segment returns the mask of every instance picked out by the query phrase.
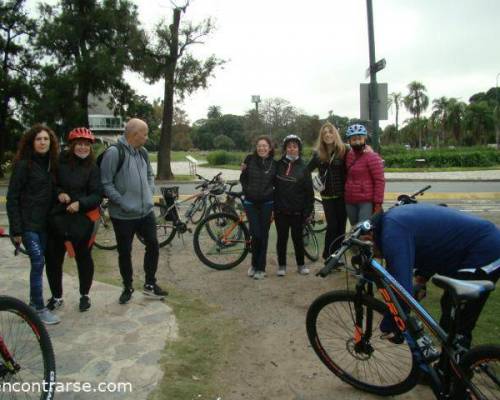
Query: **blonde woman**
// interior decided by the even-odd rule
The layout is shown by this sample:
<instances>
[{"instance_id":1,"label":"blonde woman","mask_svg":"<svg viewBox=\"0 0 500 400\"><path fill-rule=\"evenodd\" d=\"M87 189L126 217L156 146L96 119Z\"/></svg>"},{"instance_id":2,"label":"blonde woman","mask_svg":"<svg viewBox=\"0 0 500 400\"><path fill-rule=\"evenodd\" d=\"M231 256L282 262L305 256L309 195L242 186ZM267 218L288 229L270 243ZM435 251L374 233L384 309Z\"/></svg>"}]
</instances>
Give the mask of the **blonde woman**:
<instances>
[{"instance_id":1,"label":"blonde woman","mask_svg":"<svg viewBox=\"0 0 500 400\"><path fill-rule=\"evenodd\" d=\"M327 226L324 245L323 260L340 247L341 240L335 240L345 233L346 223L347 218L344 197L344 189L346 173L344 158L347 151L347 147L343 142L338 131L334 125L327 121L320 129L315 151L312 158L308 164L308 168L311 172L318 168L318 176L323 185L323 189L320 193L322 198L323 205Z\"/></svg>"}]
</instances>

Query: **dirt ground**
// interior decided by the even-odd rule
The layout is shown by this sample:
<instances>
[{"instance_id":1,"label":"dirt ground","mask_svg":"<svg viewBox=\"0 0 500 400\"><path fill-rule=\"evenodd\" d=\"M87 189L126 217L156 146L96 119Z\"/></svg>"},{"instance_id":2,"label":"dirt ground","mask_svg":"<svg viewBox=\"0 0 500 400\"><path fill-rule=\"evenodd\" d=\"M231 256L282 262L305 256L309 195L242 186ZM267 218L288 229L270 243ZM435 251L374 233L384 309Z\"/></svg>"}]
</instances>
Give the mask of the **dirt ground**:
<instances>
[{"instance_id":1,"label":"dirt ground","mask_svg":"<svg viewBox=\"0 0 500 400\"><path fill-rule=\"evenodd\" d=\"M183 244L179 238L175 238L172 244L161 250L158 278L160 283L166 282L206 302L220 306L220 312L214 315L214 324L220 323L227 317L237 320L243 333L237 340L236 350L229 355L216 377L221 390L220 400L319 400L342 399L373 399L378 397L361 392L340 381L319 360L308 342L305 325L305 317L309 304L319 295L335 288L345 288L345 273L338 273L325 279L313 275L322 266L318 263L310 263L311 274L303 277L297 273L294 259L289 258L288 274L284 277L277 277L275 244L271 241L268 257L267 278L259 282L247 277L250 255L236 268L226 271L217 271L204 266L196 257L192 248L192 236L186 233ZM429 389L419 386L410 393L397 399L432 399Z\"/></svg>"}]
</instances>

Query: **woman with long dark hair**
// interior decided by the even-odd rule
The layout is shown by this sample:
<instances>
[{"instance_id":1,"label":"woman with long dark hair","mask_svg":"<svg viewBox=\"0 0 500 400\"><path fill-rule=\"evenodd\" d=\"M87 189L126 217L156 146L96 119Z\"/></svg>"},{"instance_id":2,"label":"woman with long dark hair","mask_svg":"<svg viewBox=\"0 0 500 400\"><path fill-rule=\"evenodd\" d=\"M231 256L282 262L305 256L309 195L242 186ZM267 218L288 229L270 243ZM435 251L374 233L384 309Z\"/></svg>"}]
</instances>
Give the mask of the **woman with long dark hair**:
<instances>
[{"instance_id":1,"label":"woman with long dark hair","mask_svg":"<svg viewBox=\"0 0 500 400\"><path fill-rule=\"evenodd\" d=\"M23 243L29 255L31 264L30 277L30 305L35 308L44 324L56 324L61 321L45 307L43 297L43 271L45 263L44 257L47 241L47 226L50 209L55 197L55 177L59 147L57 137L51 129L41 124L35 124L23 136L19 144L9 185L7 196L7 211L11 235L16 243Z\"/></svg>"},{"instance_id":2,"label":"woman with long dark hair","mask_svg":"<svg viewBox=\"0 0 500 400\"><path fill-rule=\"evenodd\" d=\"M100 171L96 164L92 146L95 140L91 131L86 128L75 128L68 135L69 149L61 154L57 177L57 204L52 211L51 219L53 228L49 236L46 258L47 266L47 275L52 294L47 306L51 311L60 308L63 304L63 289L62 285L64 256L67 251L70 256L74 256L77 263L80 291L80 311L87 311L90 307L89 293L93 279L94 265L91 253L92 245L91 237L93 230L93 221L87 216L88 212L96 209L101 201L103 190L100 178Z\"/></svg>"},{"instance_id":3,"label":"woman with long dark hair","mask_svg":"<svg viewBox=\"0 0 500 400\"><path fill-rule=\"evenodd\" d=\"M257 280L263 279L265 274L268 240L273 205L274 189L274 180L276 175L277 163L273 158L274 154L273 146L270 138L266 136L259 136L256 141L255 151L246 157L242 166L242 172L240 178L241 185L245 196L244 205L250 227L252 251L252 263L248 271L248 276L252 277Z\"/></svg>"}]
</instances>

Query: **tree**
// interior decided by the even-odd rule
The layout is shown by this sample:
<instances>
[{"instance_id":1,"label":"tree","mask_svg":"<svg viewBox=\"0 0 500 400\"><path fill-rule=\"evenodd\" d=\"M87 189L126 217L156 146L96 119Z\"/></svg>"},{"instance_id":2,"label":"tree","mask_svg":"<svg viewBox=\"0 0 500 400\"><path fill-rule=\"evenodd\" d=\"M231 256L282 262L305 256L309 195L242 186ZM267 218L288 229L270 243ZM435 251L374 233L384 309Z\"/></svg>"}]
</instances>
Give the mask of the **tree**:
<instances>
[{"instance_id":1,"label":"tree","mask_svg":"<svg viewBox=\"0 0 500 400\"><path fill-rule=\"evenodd\" d=\"M7 137L11 136L16 123L14 115L20 105L26 102L32 92L29 82L29 76L35 66L28 41L35 33L35 21L29 18L24 7L25 0L12 0L4 2L0 0L0 55L1 59L0 78L0 162L3 162ZM4 175L0 168L0 176Z\"/></svg>"},{"instance_id":2,"label":"tree","mask_svg":"<svg viewBox=\"0 0 500 400\"><path fill-rule=\"evenodd\" d=\"M189 22L181 24L181 14L185 12L189 4L188 0L184 6L173 8L172 22L168 27L165 21L157 25L155 32L155 38L151 40L146 48L142 62L144 75L151 84L161 79L164 79L164 104L159 152L158 153L158 179L171 179L173 175L170 164L170 155L172 144L172 126L174 110L174 92L182 100L186 94L190 94L200 88L207 88L208 79L213 75L215 68L225 62L212 55L203 61L195 58L186 51L193 44L203 44L202 39L211 33L214 28L211 19L206 19L196 26Z\"/></svg>"},{"instance_id":3,"label":"tree","mask_svg":"<svg viewBox=\"0 0 500 400\"><path fill-rule=\"evenodd\" d=\"M287 100L280 98L265 99L261 108L261 113L270 135L275 139L279 140L286 135L287 131L293 126L298 113L296 109Z\"/></svg>"},{"instance_id":4,"label":"tree","mask_svg":"<svg viewBox=\"0 0 500 400\"><path fill-rule=\"evenodd\" d=\"M425 111L429 104L429 99L425 92L426 90L425 86L421 83L416 81L412 81L408 86L409 93L403 98L403 103L409 112L413 114L415 119L419 120L421 113ZM419 137L419 147L422 148L422 132L420 132Z\"/></svg>"},{"instance_id":5,"label":"tree","mask_svg":"<svg viewBox=\"0 0 500 400\"><path fill-rule=\"evenodd\" d=\"M433 128L437 129L437 134L438 144L440 143L445 144L445 132L447 124L446 123L447 115L449 100L444 96L439 98L432 101L433 107L433 111L430 118Z\"/></svg>"},{"instance_id":6,"label":"tree","mask_svg":"<svg viewBox=\"0 0 500 400\"><path fill-rule=\"evenodd\" d=\"M73 88L71 93L63 98L56 96L48 99L58 102L62 100L67 108L74 110L74 115L62 115L63 119L73 118L66 124L88 126L88 99L90 94L97 95L105 94L119 97L122 92L130 92L130 88L123 79L123 73L127 67L132 67L134 59L137 55L136 51L143 38L143 34L139 28L136 5L127 0L90 1L86 0L60 0L56 6L45 4L40 5L41 17L41 27L36 43L41 56L48 60L44 68L45 77L51 79L53 83L61 82L65 85Z\"/></svg>"},{"instance_id":7,"label":"tree","mask_svg":"<svg viewBox=\"0 0 500 400\"><path fill-rule=\"evenodd\" d=\"M235 144L233 140L229 137L225 135L219 135L214 138L214 147L217 149L230 150L235 148Z\"/></svg>"},{"instance_id":8,"label":"tree","mask_svg":"<svg viewBox=\"0 0 500 400\"><path fill-rule=\"evenodd\" d=\"M212 119L216 119L221 117L222 115L220 106L219 106L214 105L209 107L207 115L207 118Z\"/></svg>"},{"instance_id":9,"label":"tree","mask_svg":"<svg viewBox=\"0 0 500 400\"><path fill-rule=\"evenodd\" d=\"M490 138L490 134L493 132L494 126L494 116L492 108L488 105L487 101L481 101L470 104L466 107L464 115L464 124L469 134L466 138L466 144L470 145L477 144L486 144Z\"/></svg>"},{"instance_id":10,"label":"tree","mask_svg":"<svg viewBox=\"0 0 500 400\"><path fill-rule=\"evenodd\" d=\"M395 111L395 126L396 134L399 128L399 109L403 102L402 94L399 92L393 92L389 94L388 103L388 107L390 108L394 107Z\"/></svg>"},{"instance_id":11,"label":"tree","mask_svg":"<svg viewBox=\"0 0 500 400\"><path fill-rule=\"evenodd\" d=\"M456 144L459 144L462 131L462 125L466 104L462 102L455 98L450 98L447 103L446 110L445 129L450 132L451 132L455 140Z\"/></svg>"}]
</instances>

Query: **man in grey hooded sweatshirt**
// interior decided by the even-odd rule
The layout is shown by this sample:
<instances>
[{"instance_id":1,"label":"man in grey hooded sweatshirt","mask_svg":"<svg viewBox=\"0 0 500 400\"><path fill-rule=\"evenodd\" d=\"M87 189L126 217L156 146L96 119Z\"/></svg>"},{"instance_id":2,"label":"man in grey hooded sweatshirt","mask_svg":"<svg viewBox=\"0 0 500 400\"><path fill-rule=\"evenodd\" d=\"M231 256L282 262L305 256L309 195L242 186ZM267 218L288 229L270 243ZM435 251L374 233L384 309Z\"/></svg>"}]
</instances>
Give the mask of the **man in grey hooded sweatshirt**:
<instances>
[{"instance_id":1,"label":"man in grey hooded sweatshirt","mask_svg":"<svg viewBox=\"0 0 500 400\"><path fill-rule=\"evenodd\" d=\"M127 122L123 136L119 138L116 146L111 146L104 154L101 164L101 178L105 194L109 199L109 211L114 229L118 247L120 273L122 277L124 288L119 300L119 304L125 304L131 299L133 291L133 273L131 257L132 244L135 234L139 234L144 238L145 246L144 266L145 276L144 294L155 298L162 299L168 294L156 284L156 274L159 256L159 248L156 229L156 221L153 210L154 174L148 158L141 153L147 154L142 147L148 139L148 127L145 122L134 117ZM119 169L120 159L120 152L124 155L123 162Z\"/></svg>"}]
</instances>

